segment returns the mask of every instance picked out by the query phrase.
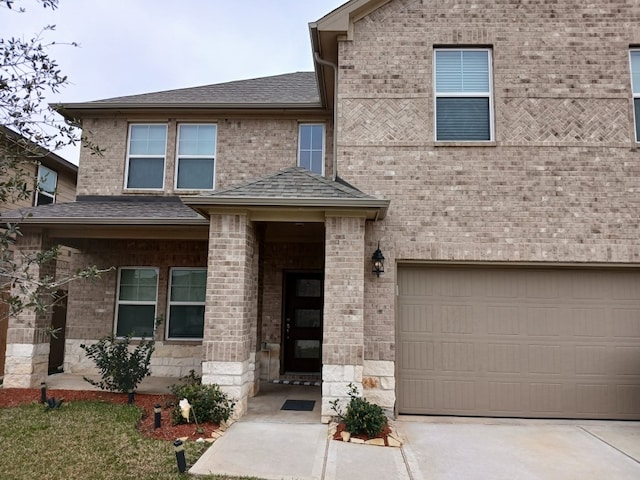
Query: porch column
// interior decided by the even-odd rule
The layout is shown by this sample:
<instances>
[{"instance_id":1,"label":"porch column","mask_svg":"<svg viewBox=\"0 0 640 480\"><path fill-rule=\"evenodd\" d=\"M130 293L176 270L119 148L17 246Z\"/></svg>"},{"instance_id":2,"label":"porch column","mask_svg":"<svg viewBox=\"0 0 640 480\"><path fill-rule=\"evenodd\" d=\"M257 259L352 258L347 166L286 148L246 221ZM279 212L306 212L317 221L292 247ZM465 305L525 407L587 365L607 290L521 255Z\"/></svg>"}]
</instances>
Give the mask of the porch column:
<instances>
[{"instance_id":1,"label":"porch column","mask_svg":"<svg viewBox=\"0 0 640 480\"><path fill-rule=\"evenodd\" d=\"M254 394L253 389L255 373L255 352L251 352L251 338L252 324L257 321L257 244L253 226L245 214L211 214L208 259L208 273L203 345L204 359L202 367L203 383L214 383L236 400L236 416L240 416L246 412L248 397Z\"/></svg>"},{"instance_id":2,"label":"porch column","mask_svg":"<svg viewBox=\"0 0 640 480\"><path fill-rule=\"evenodd\" d=\"M14 316L9 316L8 321L6 355L3 385L7 388L30 388L39 386L41 382L45 381L48 373L49 344L50 340L47 329L51 324L51 308L45 313L36 313L32 308L26 308ZM47 238L42 232L23 231L22 235L17 237L14 254L14 260L18 266L18 272L23 262L23 255L30 256L41 251L52 247ZM42 265L33 264L28 267L29 274L35 279L41 279L47 276L54 276L56 271L56 261L52 260ZM35 285L26 285L31 291L35 291ZM19 289L14 289L11 294L20 295Z\"/></svg>"},{"instance_id":3,"label":"porch column","mask_svg":"<svg viewBox=\"0 0 640 480\"><path fill-rule=\"evenodd\" d=\"M326 217L325 226L325 267L322 368L322 422L328 422L335 413L331 409L329 402L335 399L341 399L343 408L348 398L348 383L354 383L362 394L362 380L364 349L364 250L365 218L357 217L336 217Z\"/></svg>"}]
</instances>

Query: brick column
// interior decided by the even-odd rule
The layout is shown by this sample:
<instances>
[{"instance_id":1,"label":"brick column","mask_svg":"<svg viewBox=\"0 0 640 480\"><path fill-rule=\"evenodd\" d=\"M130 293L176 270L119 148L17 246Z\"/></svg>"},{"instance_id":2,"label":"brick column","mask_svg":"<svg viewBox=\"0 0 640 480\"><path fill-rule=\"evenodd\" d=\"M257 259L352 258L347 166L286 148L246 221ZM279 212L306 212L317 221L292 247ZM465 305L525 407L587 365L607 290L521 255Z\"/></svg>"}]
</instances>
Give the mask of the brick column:
<instances>
[{"instance_id":1,"label":"brick column","mask_svg":"<svg viewBox=\"0 0 640 480\"><path fill-rule=\"evenodd\" d=\"M337 398L342 399L343 407L346 403L349 382L355 384L362 394L362 379L364 348L364 284L365 260L364 245L365 219L357 217L327 217L325 223L325 284L324 291L322 395L322 420L327 422L334 413L328 403Z\"/></svg>"},{"instance_id":2,"label":"brick column","mask_svg":"<svg viewBox=\"0 0 640 480\"><path fill-rule=\"evenodd\" d=\"M25 308L18 315L9 317L8 324L5 367L3 385L7 388L27 388L39 386L41 382L45 381L48 373L49 345L50 339L46 329L51 326L51 309L44 313L37 313L31 308ZM17 238L14 255L15 261L18 265L18 271L23 261L23 254L29 256L51 247L46 236L39 232L24 232ZM29 273L36 279L55 275L56 267L56 261L52 260L42 265L33 264L29 266ZM11 294L20 295L19 289L14 289ZM35 291L35 286L27 286Z\"/></svg>"},{"instance_id":3,"label":"brick column","mask_svg":"<svg viewBox=\"0 0 640 480\"><path fill-rule=\"evenodd\" d=\"M251 351L251 335L253 323L257 321L257 250L254 229L246 215L212 215L210 227L207 288L203 343L204 359L202 367L203 383L216 383L227 393L237 401L235 416L241 416L246 410L248 397L252 395L255 375L255 352Z\"/></svg>"}]
</instances>

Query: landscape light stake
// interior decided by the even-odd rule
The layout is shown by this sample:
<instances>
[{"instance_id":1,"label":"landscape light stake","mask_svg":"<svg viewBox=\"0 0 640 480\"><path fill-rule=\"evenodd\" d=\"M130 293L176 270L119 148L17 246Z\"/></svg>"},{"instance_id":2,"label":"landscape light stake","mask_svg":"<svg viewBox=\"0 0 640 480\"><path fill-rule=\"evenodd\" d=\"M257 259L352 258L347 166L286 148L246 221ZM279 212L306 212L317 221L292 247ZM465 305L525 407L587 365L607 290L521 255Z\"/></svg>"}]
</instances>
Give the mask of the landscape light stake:
<instances>
[{"instance_id":1,"label":"landscape light stake","mask_svg":"<svg viewBox=\"0 0 640 480\"><path fill-rule=\"evenodd\" d=\"M183 442L177 438L174 443L174 447L177 463L179 473L184 473L186 470L186 462Z\"/></svg>"},{"instance_id":2,"label":"landscape light stake","mask_svg":"<svg viewBox=\"0 0 640 480\"><path fill-rule=\"evenodd\" d=\"M161 405L159 404L155 404L154 407L154 428L156 429L161 427Z\"/></svg>"},{"instance_id":3,"label":"landscape light stake","mask_svg":"<svg viewBox=\"0 0 640 480\"><path fill-rule=\"evenodd\" d=\"M47 393L46 382L41 382L41 403L47 403Z\"/></svg>"}]
</instances>

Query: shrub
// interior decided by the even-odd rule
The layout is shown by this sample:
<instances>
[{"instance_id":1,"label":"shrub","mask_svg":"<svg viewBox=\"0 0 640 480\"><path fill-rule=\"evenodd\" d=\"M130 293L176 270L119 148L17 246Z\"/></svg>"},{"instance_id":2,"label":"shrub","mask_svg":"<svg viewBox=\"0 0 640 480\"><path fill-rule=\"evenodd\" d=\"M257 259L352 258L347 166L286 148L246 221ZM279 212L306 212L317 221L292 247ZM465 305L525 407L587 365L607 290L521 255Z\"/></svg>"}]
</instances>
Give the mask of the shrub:
<instances>
[{"instance_id":1,"label":"shrub","mask_svg":"<svg viewBox=\"0 0 640 480\"><path fill-rule=\"evenodd\" d=\"M358 388L350 382L348 395L351 397L344 414L341 412L338 399L331 402L332 408L342 422L344 422L346 431L354 435L365 434L371 438L375 437L381 434L387 422L387 418L382 408L378 405L371 403L364 398L359 396Z\"/></svg>"},{"instance_id":2,"label":"shrub","mask_svg":"<svg viewBox=\"0 0 640 480\"><path fill-rule=\"evenodd\" d=\"M155 347L154 340L141 339L133 350L129 349L133 337L129 336L119 340L113 334L99 340L97 344L89 345L82 344L81 348L85 350L87 356L93 360L99 370L102 380L97 382L84 376L84 380L103 390L123 392L134 391L143 378L150 375L150 359Z\"/></svg>"},{"instance_id":3,"label":"shrub","mask_svg":"<svg viewBox=\"0 0 640 480\"><path fill-rule=\"evenodd\" d=\"M218 385L214 384L203 385L199 376L192 370L189 375L183 378L184 383L170 386L170 392L180 400L186 398L191 406L191 411L198 423L205 422L220 423L229 419L235 406L235 401L229 398L227 394L222 391ZM179 405L175 404L172 414L172 420L174 424L187 423L187 421L182 415Z\"/></svg>"}]
</instances>

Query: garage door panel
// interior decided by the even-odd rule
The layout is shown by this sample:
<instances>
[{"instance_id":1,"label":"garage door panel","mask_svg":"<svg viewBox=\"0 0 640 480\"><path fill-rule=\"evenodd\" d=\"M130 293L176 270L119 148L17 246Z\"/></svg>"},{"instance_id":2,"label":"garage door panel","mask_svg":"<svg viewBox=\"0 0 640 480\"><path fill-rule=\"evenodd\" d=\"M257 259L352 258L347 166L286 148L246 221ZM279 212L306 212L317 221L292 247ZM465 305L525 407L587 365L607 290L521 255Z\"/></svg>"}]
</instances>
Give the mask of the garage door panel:
<instances>
[{"instance_id":1,"label":"garage door panel","mask_svg":"<svg viewBox=\"0 0 640 480\"><path fill-rule=\"evenodd\" d=\"M400 344L400 369L410 374L412 370L418 372L433 371L435 368L434 357L435 359L435 347L432 342L416 340L414 341L402 341Z\"/></svg>"},{"instance_id":2,"label":"garage door panel","mask_svg":"<svg viewBox=\"0 0 640 480\"><path fill-rule=\"evenodd\" d=\"M431 305L410 304L400 306L400 315L404 320L401 326L401 332L410 334L419 333L429 333L433 332L433 314Z\"/></svg>"},{"instance_id":3,"label":"garage door panel","mask_svg":"<svg viewBox=\"0 0 640 480\"><path fill-rule=\"evenodd\" d=\"M523 371L522 364L523 355L522 354L523 347L518 344L500 344L492 343L487 346L487 360L486 364L488 373L520 373Z\"/></svg>"},{"instance_id":4,"label":"garage door panel","mask_svg":"<svg viewBox=\"0 0 640 480\"><path fill-rule=\"evenodd\" d=\"M608 337L610 329L609 327L610 323L607 318L607 309L596 307L590 308L575 308L571 309L571 316L574 336L591 337Z\"/></svg>"},{"instance_id":5,"label":"garage door panel","mask_svg":"<svg viewBox=\"0 0 640 480\"><path fill-rule=\"evenodd\" d=\"M515 306L488 305L486 310L487 326L487 333L493 335L517 335L521 334L521 324L518 320L519 314L519 307Z\"/></svg>"},{"instance_id":6,"label":"garage door panel","mask_svg":"<svg viewBox=\"0 0 640 480\"><path fill-rule=\"evenodd\" d=\"M577 418L607 418L640 419L640 272L587 269L514 269L492 268L400 267L398 271L399 300L398 305L398 403L400 413ZM406 292L429 292L429 297L405 296ZM414 281L418 283L418 287L407 284ZM637 292L638 296L632 299L631 292Z\"/></svg>"},{"instance_id":7,"label":"garage door panel","mask_svg":"<svg viewBox=\"0 0 640 480\"><path fill-rule=\"evenodd\" d=\"M626 309L618 308L613 310L612 314L613 322L613 332L615 337L633 337L640 338L640 309Z\"/></svg>"}]
</instances>

